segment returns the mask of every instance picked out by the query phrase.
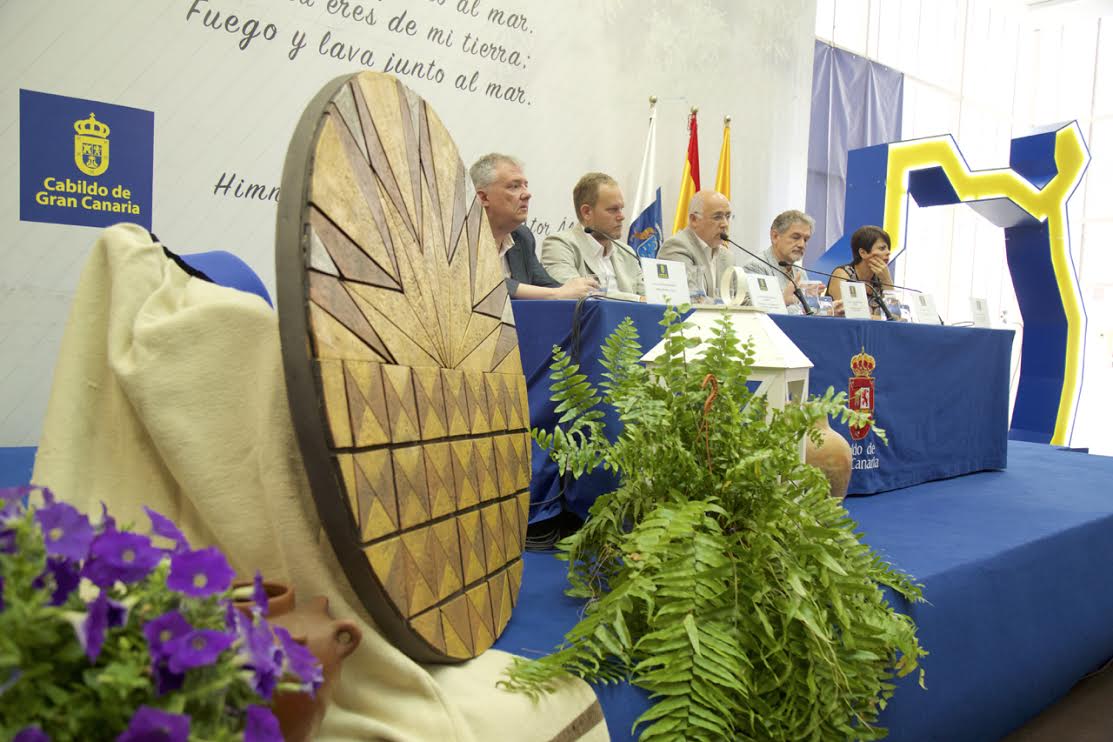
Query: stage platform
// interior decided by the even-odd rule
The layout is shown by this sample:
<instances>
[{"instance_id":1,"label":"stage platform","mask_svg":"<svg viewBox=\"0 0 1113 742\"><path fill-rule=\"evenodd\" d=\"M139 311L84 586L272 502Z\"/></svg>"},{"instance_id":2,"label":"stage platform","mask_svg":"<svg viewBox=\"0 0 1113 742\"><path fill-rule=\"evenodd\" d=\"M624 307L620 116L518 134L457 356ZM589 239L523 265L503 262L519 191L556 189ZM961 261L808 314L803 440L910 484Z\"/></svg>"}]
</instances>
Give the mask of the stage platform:
<instances>
[{"instance_id":1,"label":"stage platform","mask_svg":"<svg viewBox=\"0 0 1113 742\"><path fill-rule=\"evenodd\" d=\"M1008 470L972 474L868 497L850 498L846 504L869 544L922 583L928 604L898 606L916 619L922 644L931 655L924 659L926 690L919 689L912 676L901 682L882 719L894 741L987 742L1001 738L1065 695L1077 681L1113 656L1113 458L1091 456L1024 442L1009 442ZM527 554L520 600L510 623L495 647L532 657L553 648L576 620L581 603L562 594L565 564L546 554ZM613 740L631 740L630 725L649 703L640 689L621 686L599 688L599 694Z\"/></svg>"},{"instance_id":2,"label":"stage platform","mask_svg":"<svg viewBox=\"0 0 1113 742\"><path fill-rule=\"evenodd\" d=\"M1008 444L1009 470L979 473L847 501L847 507L872 546L923 583L928 604L899 605L916 619L922 644L931 654L924 659L927 690L918 689L912 677L902 682L882 719L894 741L984 742L998 740L1065 695L1078 680L1113 656L1113 459L1015 441ZM520 602L497 648L532 657L554 648L576 620L581 603L563 595L565 565L548 554L527 554ZM631 723L649 704L644 692L627 685L598 688L613 740L632 740ZM0 486L24 483L30 472L34 448L0 449Z\"/></svg>"}]
</instances>

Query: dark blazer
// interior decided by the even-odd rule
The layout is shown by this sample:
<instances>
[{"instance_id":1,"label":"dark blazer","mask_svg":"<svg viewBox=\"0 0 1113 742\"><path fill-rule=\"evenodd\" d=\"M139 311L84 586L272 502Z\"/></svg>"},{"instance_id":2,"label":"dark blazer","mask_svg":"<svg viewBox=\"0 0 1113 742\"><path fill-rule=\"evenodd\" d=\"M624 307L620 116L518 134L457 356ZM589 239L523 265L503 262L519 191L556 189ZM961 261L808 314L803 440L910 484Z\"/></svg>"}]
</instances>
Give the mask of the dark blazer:
<instances>
[{"instance_id":1,"label":"dark blazer","mask_svg":"<svg viewBox=\"0 0 1113 742\"><path fill-rule=\"evenodd\" d=\"M523 224L516 228L512 233L514 244L505 255L512 275L506 279L507 288L511 298L516 296L518 285L522 283L543 287L556 288L561 285L550 276L536 257L536 244L534 236L527 226Z\"/></svg>"}]
</instances>

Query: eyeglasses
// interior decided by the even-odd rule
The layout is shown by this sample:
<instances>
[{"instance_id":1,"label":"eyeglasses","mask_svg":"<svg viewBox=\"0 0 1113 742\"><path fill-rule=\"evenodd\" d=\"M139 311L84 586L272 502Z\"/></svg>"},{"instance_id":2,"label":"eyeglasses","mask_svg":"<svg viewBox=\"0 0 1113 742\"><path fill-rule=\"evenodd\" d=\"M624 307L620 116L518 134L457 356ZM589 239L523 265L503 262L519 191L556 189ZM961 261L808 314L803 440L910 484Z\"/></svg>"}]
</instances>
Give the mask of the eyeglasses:
<instances>
[{"instance_id":1,"label":"eyeglasses","mask_svg":"<svg viewBox=\"0 0 1113 742\"><path fill-rule=\"evenodd\" d=\"M710 215L709 214L709 218L714 221L721 222L730 222L733 218L733 214L730 212L717 212Z\"/></svg>"}]
</instances>

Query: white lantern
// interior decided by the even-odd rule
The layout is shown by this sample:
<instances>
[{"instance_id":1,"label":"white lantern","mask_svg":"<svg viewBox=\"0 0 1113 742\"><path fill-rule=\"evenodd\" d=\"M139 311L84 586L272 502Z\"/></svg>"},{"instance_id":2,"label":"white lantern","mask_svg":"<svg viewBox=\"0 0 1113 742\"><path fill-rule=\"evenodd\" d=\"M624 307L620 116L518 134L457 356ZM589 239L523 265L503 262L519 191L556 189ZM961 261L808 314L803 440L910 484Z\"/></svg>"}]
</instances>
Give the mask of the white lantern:
<instances>
[{"instance_id":1,"label":"white lantern","mask_svg":"<svg viewBox=\"0 0 1113 742\"><path fill-rule=\"evenodd\" d=\"M750 379L760 383L755 393L766 397L770 411L782 408L790 402L799 402L807 399L809 370L813 365L809 359L773 321L765 312L748 306L734 306L715 305L694 307L694 311L685 319L689 326L684 334L700 339L700 345L685 350L685 360L693 360L702 356L715 334L717 325L724 316L728 318L740 343L753 342L753 363ZM643 356L642 360L651 368L653 363L664 351L663 340ZM801 458L805 443L801 440Z\"/></svg>"}]
</instances>

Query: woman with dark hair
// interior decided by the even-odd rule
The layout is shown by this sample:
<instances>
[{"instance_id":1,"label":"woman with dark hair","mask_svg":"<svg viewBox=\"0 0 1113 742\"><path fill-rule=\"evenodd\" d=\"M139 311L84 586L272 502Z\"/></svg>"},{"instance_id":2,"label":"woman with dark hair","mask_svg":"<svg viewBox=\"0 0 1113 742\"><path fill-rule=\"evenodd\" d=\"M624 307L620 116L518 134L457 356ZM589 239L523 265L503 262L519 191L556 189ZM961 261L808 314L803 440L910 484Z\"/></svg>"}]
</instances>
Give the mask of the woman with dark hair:
<instances>
[{"instance_id":1,"label":"woman with dark hair","mask_svg":"<svg viewBox=\"0 0 1113 742\"><path fill-rule=\"evenodd\" d=\"M891 239L887 232L878 226L866 225L856 230L851 237L852 262L835 269L827 287L827 294L837 302L841 301L844 280L864 283L870 300L872 314L877 314L881 311L874 300L875 284L880 284L883 288L892 286L893 282L887 266L891 250Z\"/></svg>"}]
</instances>

